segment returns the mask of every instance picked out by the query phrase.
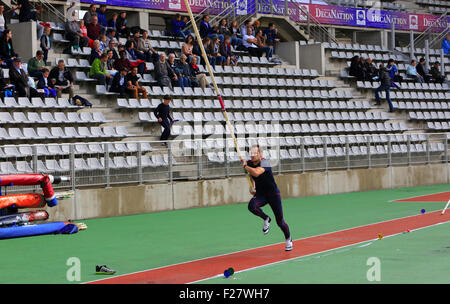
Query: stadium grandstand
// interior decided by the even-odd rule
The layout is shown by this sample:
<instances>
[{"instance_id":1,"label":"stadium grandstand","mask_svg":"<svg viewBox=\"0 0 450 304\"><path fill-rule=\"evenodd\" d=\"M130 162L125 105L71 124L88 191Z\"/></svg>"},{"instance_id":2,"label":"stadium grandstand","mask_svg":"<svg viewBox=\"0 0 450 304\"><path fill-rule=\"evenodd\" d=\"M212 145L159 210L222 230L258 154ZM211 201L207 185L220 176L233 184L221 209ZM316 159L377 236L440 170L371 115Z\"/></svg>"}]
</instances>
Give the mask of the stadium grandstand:
<instances>
[{"instance_id":1,"label":"stadium grandstand","mask_svg":"<svg viewBox=\"0 0 450 304\"><path fill-rule=\"evenodd\" d=\"M295 197L449 183L450 101L450 61L449 2L433 0L396 1L354 0L231 0L189 1L197 28L192 23L183 0L158 1L92 0L70 1L46 0L3 0L0 9L1 98L0 103L0 174L40 173L72 178L54 187L59 191L74 191L74 198L49 211L53 219L78 220L244 202L249 199L248 188L233 190L246 183L241 158L249 160L251 147L258 144L271 163L285 197ZM282 176L314 176L296 193L296 179L289 180ZM330 182L332 172L341 172L342 183L350 186L339 189ZM389 182L372 182L379 177L373 170L391 170ZM4 190L9 194L18 193L25 188L11 185ZM402 169L402 175L415 174L406 181L391 172ZM125 207L125 197L137 197L140 201ZM224 109L218 99L215 84L223 101ZM170 105L170 116L165 111L165 102ZM202 46L206 51L208 63L202 53ZM311 190L319 185L326 190ZM231 136L227 118L236 140Z\"/></svg>"}]
</instances>

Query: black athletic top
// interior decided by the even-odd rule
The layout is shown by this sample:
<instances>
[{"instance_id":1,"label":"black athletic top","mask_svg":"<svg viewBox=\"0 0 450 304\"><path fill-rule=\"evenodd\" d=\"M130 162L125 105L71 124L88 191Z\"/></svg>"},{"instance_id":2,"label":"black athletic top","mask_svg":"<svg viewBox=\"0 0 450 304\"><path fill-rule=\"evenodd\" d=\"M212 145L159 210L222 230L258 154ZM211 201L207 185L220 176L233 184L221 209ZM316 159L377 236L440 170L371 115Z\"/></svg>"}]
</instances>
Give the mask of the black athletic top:
<instances>
[{"instance_id":1,"label":"black athletic top","mask_svg":"<svg viewBox=\"0 0 450 304\"><path fill-rule=\"evenodd\" d=\"M260 163L255 166L251 160L247 161L247 166L254 168L261 167L265 169L264 173L257 177L251 176L255 182L256 193L263 195L272 195L280 193L280 192L274 179L271 166L269 160L262 159Z\"/></svg>"}]
</instances>

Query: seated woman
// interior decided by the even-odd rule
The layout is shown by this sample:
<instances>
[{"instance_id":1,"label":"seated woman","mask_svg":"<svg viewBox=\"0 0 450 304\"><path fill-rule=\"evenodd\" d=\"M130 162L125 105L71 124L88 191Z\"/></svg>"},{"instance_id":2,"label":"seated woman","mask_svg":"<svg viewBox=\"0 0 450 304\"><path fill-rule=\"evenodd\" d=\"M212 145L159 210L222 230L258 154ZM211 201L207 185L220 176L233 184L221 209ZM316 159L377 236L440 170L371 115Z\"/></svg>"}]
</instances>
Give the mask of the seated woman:
<instances>
[{"instance_id":1,"label":"seated woman","mask_svg":"<svg viewBox=\"0 0 450 304\"><path fill-rule=\"evenodd\" d=\"M188 36L187 37L185 43L183 43L181 50L182 54L186 55L188 59L188 63L190 63L193 57L197 57L197 61L199 65L200 63L200 57L196 55L195 56L193 52L194 44L194 38L190 35Z\"/></svg>"},{"instance_id":2,"label":"seated woman","mask_svg":"<svg viewBox=\"0 0 450 304\"><path fill-rule=\"evenodd\" d=\"M224 41L220 46L220 48L219 50L221 55L226 59L225 61L225 65L229 66L232 64L233 66L237 66L238 61L236 57L232 53L230 40L231 40L230 36L225 36Z\"/></svg>"},{"instance_id":3,"label":"seated woman","mask_svg":"<svg viewBox=\"0 0 450 304\"><path fill-rule=\"evenodd\" d=\"M96 58L100 58L100 57L103 53L100 48L100 42L99 40L95 40L93 43L93 48L92 46L89 62L92 66L92 64Z\"/></svg>"},{"instance_id":4,"label":"seated woman","mask_svg":"<svg viewBox=\"0 0 450 304\"><path fill-rule=\"evenodd\" d=\"M205 74L201 72L200 71L198 66L196 57L193 57L190 64L191 73L195 78L199 84L202 89L203 89L209 86L209 83Z\"/></svg>"},{"instance_id":5,"label":"seated woman","mask_svg":"<svg viewBox=\"0 0 450 304\"><path fill-rule=\"evenodd\" d=\"M138 67L138 71L141 75L142 74L146 71L146 66L145 61L141 60L138 56L138 54L135 50L135 45L133 41L132 40L128 40L125 46L126 50L126 54L127 58L130 62L133 67L135 66Z\"/></svg>"}]
</instances>

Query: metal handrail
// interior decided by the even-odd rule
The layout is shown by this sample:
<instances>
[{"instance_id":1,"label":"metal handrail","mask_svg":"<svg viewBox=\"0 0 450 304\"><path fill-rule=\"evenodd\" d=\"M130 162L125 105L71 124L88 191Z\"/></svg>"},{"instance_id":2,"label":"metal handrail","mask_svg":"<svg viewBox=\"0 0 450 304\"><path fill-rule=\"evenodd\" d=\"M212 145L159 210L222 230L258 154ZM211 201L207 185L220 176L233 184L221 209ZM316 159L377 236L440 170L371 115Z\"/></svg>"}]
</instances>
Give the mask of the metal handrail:
<instances>
[{"instance_id":1,"label":"metal handrail","mask_svg":"<svg viewBox=\"0 0 450 304\"><path fill-rule=\"evenodd\" d=\"M420 34L415 40L414 38L414 44L412 44L416 47L424 43L424 42L431 33L432 35L433 30L435 27L434 25L430 25L427 29ZM442 21L447 18L448 13L448 9L446 9L446 11L435 21L438 22ZM406 47L409 48L411 47L411 43Z\"/></svg>"}]
</instances>

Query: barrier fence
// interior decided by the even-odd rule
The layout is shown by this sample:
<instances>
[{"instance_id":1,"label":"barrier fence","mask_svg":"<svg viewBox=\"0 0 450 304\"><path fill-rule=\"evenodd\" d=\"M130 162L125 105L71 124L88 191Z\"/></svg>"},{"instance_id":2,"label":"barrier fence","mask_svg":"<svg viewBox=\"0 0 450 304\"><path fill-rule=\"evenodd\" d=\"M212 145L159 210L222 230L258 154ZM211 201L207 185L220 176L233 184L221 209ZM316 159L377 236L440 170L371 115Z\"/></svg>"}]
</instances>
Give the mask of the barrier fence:
<instances>
[{"instance_id":1,"label":"barrier fence","mask_svg":"<svg viewBox=\"0 0 450 304\"><path fill-rule=\"evenodd\" d=\"M0 146L0 174L40 173L58 175L71 175L71 181L55 185L55 189L87 187L105 187L122 184L165 183L174 181L225 178L243 175L244 171L241 166L232 139L220 136L204 139L177 139L167 142L167 147L160 142L102 142L67 144ZM448 143L450 133L413 133L409 134L384 134L335 136L253 137L237 137L238 143L246 158L249 159L249 148L257 144L263 149L263 158L270 159L274 174L293 173L302 173L310 171L324 171L340 169L369 168L439 163L448 164ZM26 190L39 191L38 187L12 187L4 188L2 195Z\"/></svg>"}]
</instances>

